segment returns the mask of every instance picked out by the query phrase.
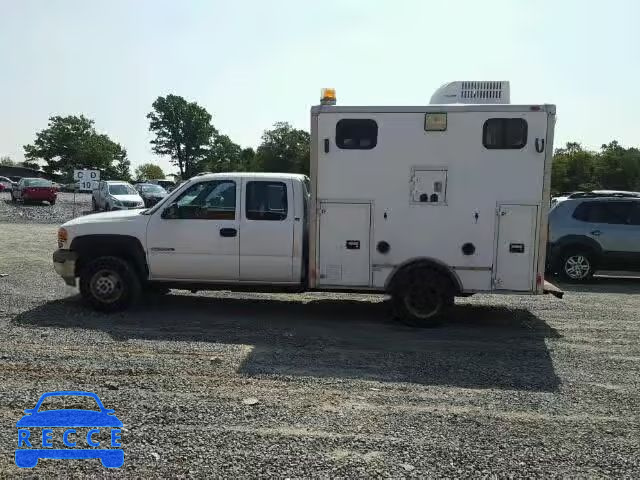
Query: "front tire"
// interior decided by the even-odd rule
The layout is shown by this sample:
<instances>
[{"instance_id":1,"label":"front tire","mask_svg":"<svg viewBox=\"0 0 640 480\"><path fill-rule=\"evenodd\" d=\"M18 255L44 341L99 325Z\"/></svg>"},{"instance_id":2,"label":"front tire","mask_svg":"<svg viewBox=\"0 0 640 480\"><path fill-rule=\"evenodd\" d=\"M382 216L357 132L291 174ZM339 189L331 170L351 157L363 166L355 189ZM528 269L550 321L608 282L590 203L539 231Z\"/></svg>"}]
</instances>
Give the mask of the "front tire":
<instances>
[{"instance_id":1,"label":"front tire","mask_svg":"<svg viewBox=\"0 0 640 480\"><path fill-rule=\"evenodd\" d=\"M595 256L589 251L581 249L573 249L565 251L560 258L559 265L559 272L562 279L571 282L584 282L591 279L595 271Z\"/></svg>"},{"instance_id":2,"label":"front tire","mask_svg":"<svg viewBox=\"0 0 640 480\"><path fill-rule=\"evenodd\" d=\"M395 313L398 319L409 326L427 328L440 325L443 320L443 313L446 309L454 304L454 294L451 282L448 278L437 270L428 266L417 266L408 268L405 272L401 272L392 293L392 297Z\"/></svg>"},{"instance_id":3,"label":"front tire","mask_svg":"<svg viewBox=\"0 0 640 480\"><path fill-rule=\"evenodd\" d=\"M125 260L118 257L106 256L95 259L82 268L79 285L81 294L85 301L96 310L106 312L112 312L124 310L138 299L141 289L140 280L133 267Z\"/></svg>"}]
</instances>

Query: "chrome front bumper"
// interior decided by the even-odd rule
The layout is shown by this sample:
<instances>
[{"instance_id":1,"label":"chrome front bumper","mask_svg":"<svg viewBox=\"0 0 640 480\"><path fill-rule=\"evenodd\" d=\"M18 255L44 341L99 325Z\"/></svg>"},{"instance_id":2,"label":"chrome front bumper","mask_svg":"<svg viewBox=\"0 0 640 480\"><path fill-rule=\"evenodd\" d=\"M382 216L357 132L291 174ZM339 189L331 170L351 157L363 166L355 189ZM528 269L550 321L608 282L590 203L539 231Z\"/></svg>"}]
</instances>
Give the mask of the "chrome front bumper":
<instances>
[{"instance_id":1,"label":"chrome front bumper","mask_svg":"<svg viewBox=\"0 0 640 480\"><path fill-rule=\"evenodd\" d=\"M77 253L69 250L59 249L53 253L53 263L56 273L62 277L67 285L75 287L75 265L77 258Z\"/></svg>"}]
</instances>

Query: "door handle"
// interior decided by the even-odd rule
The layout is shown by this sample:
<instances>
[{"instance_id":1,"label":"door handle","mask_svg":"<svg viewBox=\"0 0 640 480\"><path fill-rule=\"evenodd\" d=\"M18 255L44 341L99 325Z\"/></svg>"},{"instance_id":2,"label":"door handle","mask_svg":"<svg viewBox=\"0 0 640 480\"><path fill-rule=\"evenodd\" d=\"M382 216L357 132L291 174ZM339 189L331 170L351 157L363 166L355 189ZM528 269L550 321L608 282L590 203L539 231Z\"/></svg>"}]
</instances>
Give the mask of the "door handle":
<instances>
[{"instance_id":1,"label":"door handle","mask_svg":"<svg viewBox=\"0 0 640 480\"><path fill-rule=\"evenodd\" d=\"M237 230L234 228L221 228L219 231L221 237L236 237L237 235Z\"/></svg>"},{"instance_id":2,"label":"door handle","mask_svg":"<svg viewBox=\"0 0 640 480\"><path fill-rule=\"evenodd\" d=\"M595 231L591 231L590 233L595 236L600 236L602 232L599 230L593 230Z\"/></svg>"}]
</instances>

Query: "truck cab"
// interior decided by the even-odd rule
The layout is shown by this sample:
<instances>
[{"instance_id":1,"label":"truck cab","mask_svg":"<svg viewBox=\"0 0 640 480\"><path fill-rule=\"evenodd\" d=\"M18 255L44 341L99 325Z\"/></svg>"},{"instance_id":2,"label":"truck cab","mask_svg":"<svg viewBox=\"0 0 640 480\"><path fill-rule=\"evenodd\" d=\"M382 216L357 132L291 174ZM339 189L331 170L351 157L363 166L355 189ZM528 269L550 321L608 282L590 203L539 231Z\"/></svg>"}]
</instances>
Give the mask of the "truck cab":
<instances>
[{"instance_id":1,"label":"truck cab","mask_svg":"<svg viewBox=\"0 0 640 480\"><path fill-rule=\"evenodd\" d=\"M69 285L75 285L78 277L81 293L96 308L109 311L122 308L130 303L142 288L158 286L191 289L265 285L301 288L306 282L306 244L309 205L308 178L298 174L246 173L221 173L197 176L182 185L163 200L150 209L101 213L77 218L64 224L59 231L58 250L54 255L54 267Z\"/></svg>"}]
</instances>

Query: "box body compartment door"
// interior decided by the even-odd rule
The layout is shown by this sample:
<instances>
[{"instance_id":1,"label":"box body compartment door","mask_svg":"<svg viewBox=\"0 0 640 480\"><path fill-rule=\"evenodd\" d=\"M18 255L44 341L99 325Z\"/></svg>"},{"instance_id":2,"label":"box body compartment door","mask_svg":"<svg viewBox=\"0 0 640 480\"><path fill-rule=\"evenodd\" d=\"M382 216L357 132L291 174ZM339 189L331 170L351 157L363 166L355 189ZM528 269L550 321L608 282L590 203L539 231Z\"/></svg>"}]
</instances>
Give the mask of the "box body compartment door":
<instances>
[{"instance_id":1,"label":"box body compartment door","mask_svg":"<svg viewBox=\"0 0 640 480\"><path fill-rule=\"evenodd\" d=\"M327 286L370 286L370 247L371 205L367 203L345 203L321 202L320 214L319 251L320 263L320 277L319 284Z\"/></svg>"},{"instance_id":2,"label":"box body compartment door","mask_svg":"<svg viewBox=\"0 0 640 480\"><path fill-rule=\"evenodd\" d=\"M535 283L534 266L536 233L537 215L538 207L534 205L500 205L498 211L498 228L496 262L495 289L529 292L534 290Z\"/></svg>"}]
</instances>

